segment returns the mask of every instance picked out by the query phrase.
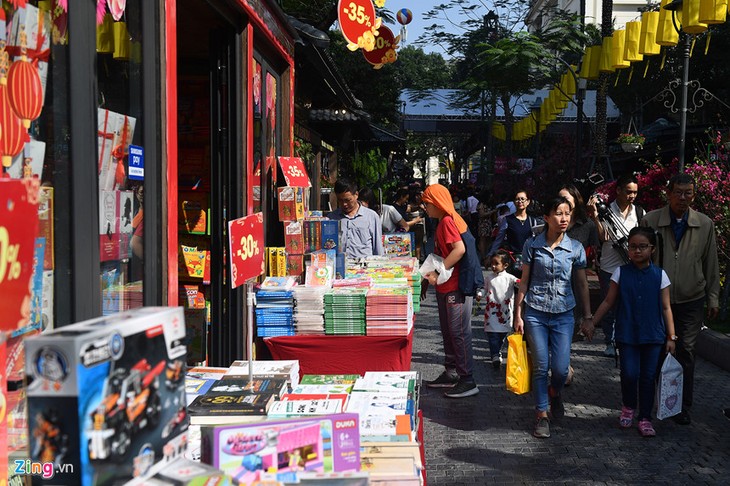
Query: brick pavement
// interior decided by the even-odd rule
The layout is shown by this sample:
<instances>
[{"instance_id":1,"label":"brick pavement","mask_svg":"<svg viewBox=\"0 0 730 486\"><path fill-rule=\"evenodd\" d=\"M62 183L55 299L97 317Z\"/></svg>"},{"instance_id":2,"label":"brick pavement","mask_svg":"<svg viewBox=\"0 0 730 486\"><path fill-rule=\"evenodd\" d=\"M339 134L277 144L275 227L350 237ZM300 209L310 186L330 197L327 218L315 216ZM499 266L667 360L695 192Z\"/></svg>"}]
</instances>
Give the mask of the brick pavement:
<instances>
[{"instance_id":1,"label":"brick pavement","mask_svg":"<svg viewBox=\"0 0 730 486\"><path fill-rule=\"evenodd\" d=\"M551 423L552 438L538 439L531 436L534 416L532 395L518 396L504 390L504 366L497 372L488 361L489 352L481 316L473 319L474 330L475 376L481 392L473 397L454 399L443 397L443 391L422 387L420 404L424 417L428 486L449 485L516 484L630 484L645 483L674 484L730 484L730 421L722 417L721 408L730 406L730 373L698 357L696 369L695 402L692 411L693 425L679 426L670 420L654 421L657 437L650 439L642 438L636 429L620 430L617 425L620 406L619 372L611 358L602 357L603 341L599 330L593 342L575 342L572 363L576 370L574 383L564 391L566 415L560 422ZM418 316L413 346L412 369L421 371L424 380L433 379L442 371L442 343L438 326L435 296L432 289Z\"/></svg>"}]
</instances>

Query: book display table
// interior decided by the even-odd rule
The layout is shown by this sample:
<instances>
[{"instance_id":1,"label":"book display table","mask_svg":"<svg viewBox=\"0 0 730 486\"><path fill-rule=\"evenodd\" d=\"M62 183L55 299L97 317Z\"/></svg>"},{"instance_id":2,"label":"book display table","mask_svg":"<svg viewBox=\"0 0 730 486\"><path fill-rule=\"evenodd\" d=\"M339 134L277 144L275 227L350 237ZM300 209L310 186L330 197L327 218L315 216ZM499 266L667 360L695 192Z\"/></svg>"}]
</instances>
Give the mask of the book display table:
<instances>
[{"instance_id":1,"label":"book display table","mask_svg":"<svg viewBox=\"0 0 730 486\"><path fill-rule=\"evenodd\" d=\"M307 336L303 335L271 337L263 339L275 360L299 360L300 376L307 374L339 374L354 373L362 375L368 371L410 371L413 339L413 328L407 336Z\"/></svg>"}]
</instances>

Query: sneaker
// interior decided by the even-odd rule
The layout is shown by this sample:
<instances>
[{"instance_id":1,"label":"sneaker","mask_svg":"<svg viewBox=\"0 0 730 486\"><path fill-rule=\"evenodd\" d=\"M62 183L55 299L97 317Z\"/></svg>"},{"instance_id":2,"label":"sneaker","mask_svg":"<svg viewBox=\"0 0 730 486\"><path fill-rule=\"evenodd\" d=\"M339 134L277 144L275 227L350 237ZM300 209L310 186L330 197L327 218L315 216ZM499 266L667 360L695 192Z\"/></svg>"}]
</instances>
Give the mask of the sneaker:
<instances>
[{"instance_id":1,"label":"sneaker","mask_svg":"<svg viewBox=\"0 0 730 486\"><path fill-rule=\"evenodd\" d=\"M459 380L458 375L449 371L445 371L434 380L426 382L426 386L433 388L450 388L457 384Z\"/></svg>"},{"instance_id":2,"label":"sneaker","mask_svg":"<svg viewBox=\"0 0 730 486\"><path fill-rule=\"evenodd\" d=\"M533 433L533 436L537 438L550 438L550 426L549 419L545 416L541 416L537 418L537 419Z\"/></svg>"},{"instance_id":3,"label":"sneaker","mask_svg":"<svg viewBox=\"0 0 730 486\"><path fill-rule=\"evenodd\" d=\"M615 348L612 344L608 344L604 350L602 354L606 357L614 357L616 353Z\"/></svg>"},{"instance_id":4,"label":"sneaker","mask_svg":"<svg viewBox=\"0 0 730 486\"><path fill-rule=\"evenodd\" d=\"M493 357L492 357L491 361L493 368L498 369L499 369L502 363L502 359L501 355L497 355Z\"/></svg>"},{"instance_id":5,"label":"sneaker","mask_svg":"<svg viewBox=\"0 0 730 486\"><path fill-rule=\"evenodd\" d=\"M445 396L451 398L461 398L475 395L479 393L479 390L475 382L468 381L459 381L454 387L444 393Z\"/></svg>"},{"instance_id":6,"label":"sneaker","mask_svg":"<svg viewBox=\"0 0 730 486\"><path fill-rule=\"evenodd\" d=\"M633 423L634 413L634 409L628 408L630 407L623 406L621 412L619 420L619 424L621 428L630 428Z\"/></svg>"},{"instance_id":7,"label":"sneaker","mask_svg":"<svg viewBox=\"0 0 730 486\"><path fill-rule=\"evenodd\" d=\"M652 425L651 421L647 419L641 419L638 424L638 428L639 432L642 437L654 437L656 434L656 432Z\"/></svg>"},{"instance_id":8,"label":"sneaker","mask_svg":"<svg viewBox=\"0 0 730 486\"><path fill-rule=\"evenodd\" d=\"M688 410L684 409L682 409L682 411L678 414L672 417L671 417L674 422L680 425L687 425L691 424L691 419Z\"/></svg>"},{"instance_id":9,"label":"sneaker","mask_svg":"<svg viewBox=\"0 0 730 486\"><path fill-rule=\"evenodd\" d=\"M557 394L550 398L550 413L554 419L559 419L563 418L565 414L565 410L561 395Z\"/></svg>"}]
</instances>

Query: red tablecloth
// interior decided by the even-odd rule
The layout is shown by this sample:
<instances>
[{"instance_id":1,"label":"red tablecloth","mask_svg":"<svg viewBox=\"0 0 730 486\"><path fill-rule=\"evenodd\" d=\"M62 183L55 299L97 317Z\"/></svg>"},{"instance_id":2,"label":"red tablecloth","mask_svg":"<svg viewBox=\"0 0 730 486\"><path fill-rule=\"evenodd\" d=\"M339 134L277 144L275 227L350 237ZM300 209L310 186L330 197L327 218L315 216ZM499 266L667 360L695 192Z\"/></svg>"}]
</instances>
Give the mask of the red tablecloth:
<instances>
[{"instance_id":1,"label":"red tablecloth","mask_svg":"<svg viewBox=\"0 0 730 486\"><path fill-rule=\"evenodd\" d=\"M300 377L304 374L363 374L368 371L410 371L413 336L413 329L407 337L399 336L290 336L270 337L263 339L275 360L288 360L299 359Z\"/></svg>"}]
</instances>

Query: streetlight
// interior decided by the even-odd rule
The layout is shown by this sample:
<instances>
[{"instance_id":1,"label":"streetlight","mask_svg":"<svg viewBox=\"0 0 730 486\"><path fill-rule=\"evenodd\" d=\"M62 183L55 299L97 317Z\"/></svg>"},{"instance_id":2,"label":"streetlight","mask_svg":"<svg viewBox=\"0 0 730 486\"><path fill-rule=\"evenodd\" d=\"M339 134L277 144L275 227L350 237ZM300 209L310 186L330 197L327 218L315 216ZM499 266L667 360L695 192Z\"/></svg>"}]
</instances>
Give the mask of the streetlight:
<instances>
[{"instance_id":1,"label":"streetlight","mask_svg":"<svg viewBox=\"0 0 730 486\"><path fill-rule=\"evenodd\" d=\"M536 122L535 141L535 155L533 165L536 166L539 159L539 152L540 130L540 112L542 105L542 99L537 96L530 107L530 114Z\"/></svg>"},{"instance_id":2,"label":"streetlight","mask_svg":"<svg viewBox=\"0 0 730 486\"><path fill-rule=\"evenodd\" d=\"M691 46L691 39L689 34L685 34L684 44L682 52L683 62L680 121L680 134L678 164L678 169L680 173L684 171L686 136L686 130L688 86L689 63ZM676 22L676 12L681 10L683 6L683 0L673 0L668 4L663 7L663 8L672 12L672 22L675 29L678 33L682 33Z\"/></svg>"}]
</instances>

